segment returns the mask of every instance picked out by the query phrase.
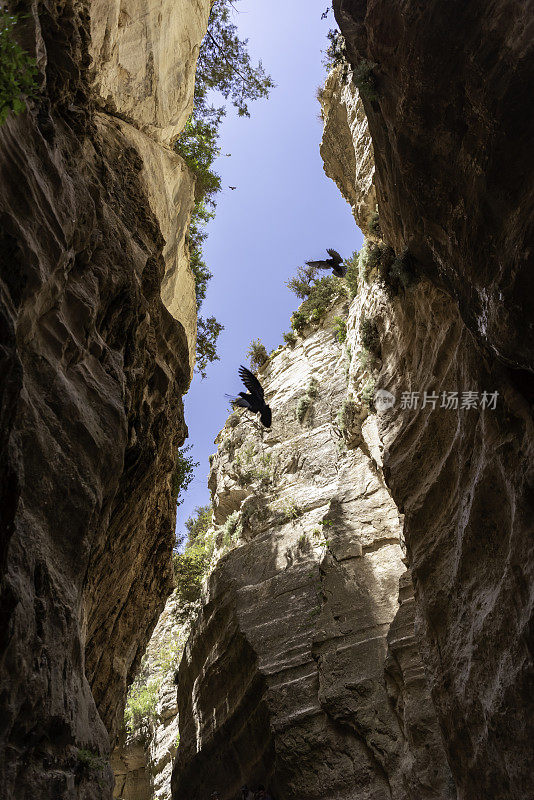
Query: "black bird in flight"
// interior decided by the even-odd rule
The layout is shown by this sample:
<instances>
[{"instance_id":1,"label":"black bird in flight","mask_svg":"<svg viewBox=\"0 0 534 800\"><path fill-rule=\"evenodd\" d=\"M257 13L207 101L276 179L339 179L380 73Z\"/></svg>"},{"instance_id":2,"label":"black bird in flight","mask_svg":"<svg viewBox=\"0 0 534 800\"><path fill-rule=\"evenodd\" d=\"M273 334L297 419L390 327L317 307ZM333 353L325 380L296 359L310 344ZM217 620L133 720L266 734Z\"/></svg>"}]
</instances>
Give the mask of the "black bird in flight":
<instances>
[{"instance_id":1,"label":"black bird in flight","mask_svg":"<svg viewBox=\"0 0 534 800\"><path fill-rule=\"evenodd\" d=\"M232 401L233 405L247 409L254 413L260 413L260 419L262 424L268 428L271 426L272 418L271 408L265 403L264 396L264 391L260 383L254 374L244 367L240 366L239 371L239 375L243 383L248 390L248 393L240 392L237 398L227 395Z\"/></svg>"},{"instance_id":2,"label":"black bird in flight","mask_svg":"<svg viewBox=\"0 0 534 800\"><path fill-rule=\"evenodd\" d=\"M230 186L228 187L232 190L234 190L238 187L234 186Z\"/></svg>"},{"instance_id":3,"label":"black bird in flight","mask_svg":"<svg viewBox=\"0 0 534 800\"><path fill-rule=\"evenodd\" d=\"M308 261L305 263L309 266L324 269L332 269L334 275L338 277L345 277L347 270L346 266L342 263L343 261L342 257L334 249L327 249L327 253L330 255L330 259L315 261Z\"/></svg>"}]
</instances>

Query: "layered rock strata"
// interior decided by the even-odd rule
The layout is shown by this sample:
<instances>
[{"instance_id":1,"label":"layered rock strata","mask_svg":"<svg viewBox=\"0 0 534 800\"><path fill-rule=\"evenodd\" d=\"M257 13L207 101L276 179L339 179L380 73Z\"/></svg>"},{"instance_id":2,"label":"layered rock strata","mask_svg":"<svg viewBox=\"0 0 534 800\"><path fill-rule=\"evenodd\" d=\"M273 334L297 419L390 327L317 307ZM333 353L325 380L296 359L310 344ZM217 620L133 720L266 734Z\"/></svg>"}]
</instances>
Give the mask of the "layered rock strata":
<instances>
[{"instance_id":1,"label":"layered rock strata","mask_svg":"<svg viewBox=\"0 0 534 800\"><path fill-rule=\"evenodd\" d=\"M171 586L171 554L175 510L169 482L177 450L186 433L181 397L190 382L195 342L194 287L184 242L194 186L188 170L166 145L189 111L194 60L206 26L209 4L191 3L182 47L180 25L165 29L165 47L154 45L155 26L132 26L129 21L140 11L158 17L158 7L123 3L115 23L122 44L115 46L97 7L52 1L30 6L18 29L22 44L37 57L40 86L28 113L8 119L0 130L1 454L0 650L1 712L0 794L5 798L110 798L109 738L122 716L125 692ZM161 56L152 60L151 77L133 92L134 61L152 48ZM152 106L149 122L138 119L131 107ZM118 65L114 74L96 82L111 58ZM167 82L183 73L185 87L171 90ZM179 90L183 104L171 110ZM173 52L172 70L166 57Z\"/></svg>"},{"instance_id":2,"label":"layered rock strata","mask_svg":"<svg viewBox=\"0 0 534 800\"><path fill-rule=\"evenodd\" d=\"M375 156L375 178L382 236L398 255L406 253L422 279L414 286L399 290L387 313L378 318L383 363L376 385L392 392L398 400L391 412L380 415L379 428L384 445L384 475L398 508L405 516L405 537L415 586L416 624L434 702L459 796L465 800L520 800L534 795L531 747L534 731L532 642L534 593L533 517L532 342L532 159L529 146L534 128L533 107L524 94L534 72L531 31L533 4L455 4L407 2L401 6L362 0L337 0L334 5L352 66L367 89L362 94ZM399 402L403 392L416 393L420 400L403 408ZM483 400L483 392L499 392L495 409ZM441 399L457 391L459 406ZM439 399L423 408L424 392ZM470 391L476 393L476 402L461 406Z\"/></svg>"},{"instance_id":3,"label":"layered rock strata","mask_svg":"<svg viewBox=\"0 0 534 800\"><path fill-rule=\"evenodd\" d=\"M278 349L259 374L274 412L272 429L263 431L246 413L234 412L218 438L219 449L211 464L210 485L222 553L210 578L203 607L192 629L177 676L180 741L171 784L174 799L208 796L217 789L224 800L237 797L241 784L267 783L275 796L287 798L442 798L455 797L435 722L429 721L428 694L413 637L413 622L405 618L392 627L398 608L399 577L404 574L400 519L382 478L381 451L375 421L346 383L365 383L365 370L349 375L350 352L337 341L332 319L347 312L339 305L331 309L322 324L309 328L295 346ZM402 711L393 687L403 682L412 694ZM358 309L381 302L377 292L356 302ZM388 635L392 636L392 654L387 658Z\"/></svg>"}]
</instances>

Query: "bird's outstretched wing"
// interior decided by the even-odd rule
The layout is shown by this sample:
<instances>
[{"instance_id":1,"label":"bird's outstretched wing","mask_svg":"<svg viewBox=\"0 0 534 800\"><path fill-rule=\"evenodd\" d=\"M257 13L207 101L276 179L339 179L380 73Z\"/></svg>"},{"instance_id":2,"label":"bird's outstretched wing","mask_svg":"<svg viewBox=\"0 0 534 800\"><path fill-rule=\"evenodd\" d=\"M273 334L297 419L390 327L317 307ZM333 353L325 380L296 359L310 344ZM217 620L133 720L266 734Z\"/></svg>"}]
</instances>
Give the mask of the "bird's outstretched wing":
<instances>
[{"instance_id":1,"label":"bird's outstretched wing","mask_svg":"<svg viewBox=\"0 0 534 800\"><path fill-rule=\"evenodd\" d=\"M339 264L343 261L343 259L339 253L333 249L327 248L327 251L330 256Z\"/></svg>"},{"instance_id":2,"label":"bird's outstretched wing","mask_svg":"<svg viewBox=\"0 0 534 800\"><path fill-rule=\"evenodd\" d=\"M263 402L264 400L264 391L260 383L254 374L249 370L243 366L240 366L239 371L239 375L243 383L252 395Z\"/></svg>"},{"instance_id":3,"label":"bird's outstretched wing","mask_svg":"<svg viewBox=\"0 0 534 800\"><path fill-rule=\"evenodd\" d=\"M306 261L305 263L309 266L318 268L323 269L330 269L332 268L332 264L326 261L321 260L319 261Z\"/></svg>"}]
</instances>

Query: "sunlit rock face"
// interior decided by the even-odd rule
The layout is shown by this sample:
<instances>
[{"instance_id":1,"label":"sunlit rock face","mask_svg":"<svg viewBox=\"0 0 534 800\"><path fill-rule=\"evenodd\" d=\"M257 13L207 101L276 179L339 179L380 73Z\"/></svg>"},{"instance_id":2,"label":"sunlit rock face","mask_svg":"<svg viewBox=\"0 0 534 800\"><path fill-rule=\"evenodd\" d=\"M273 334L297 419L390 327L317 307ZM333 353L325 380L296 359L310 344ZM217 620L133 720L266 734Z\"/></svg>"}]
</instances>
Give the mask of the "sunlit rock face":
<instances>
[{"instance_id":1,"label":"sunlit rock face","mask_svg":"<svg viewBox=\"0 0 534 800\"><path fill-rule=\"evenodd\" d=\"M375 170L372 143L369 135L367 119L360 96L349 75L342 79L344 72L340 66L329 72L325 85L320 94L323 123L323 134L320 149L326 174L334 181L351 207L357 224L365 234L369 233L369 221L376 208L376 192L373 179Z\"/></svg>"},{"instance_id":2,"label":"sunlit rock face","mask_svg":"<svg viewBox=\"0 0 534 800\"><path fill-rule=\"evenodd\" d=\"M398 398L392 411L380 415L378 428L384 445L384 476L399 509L405 516L405 535L415 588L417 633L459 797L472 800L487 796L501 800L521 800L534 794L531 754L534 716L532 685L533 532L532 373L533 328L532 297L532 105L524 94L533 77L530 4L472 3L455 6L441 2L396 4L358 0L338 0L333 4L354 68L365 58L372 66L376 99L363 98L373 144L381 232L399 255L408 247L423 278L412 288L399 292L379 321L383 365L376 384ZM441 409L441 392L479 392L477 408ZM400 408L402 392L420 392L418 409ZM480 407L482 391L499 392L496 410ZM420 408L424 390L440 396L437 407Z\"/></svg>"},{"instance_id":3,"label":"sunlit rock face","mask_svg":"<svg viewBox=\"0 0 534 800\"><path fill-rule=\"evenodd\" d=\"M185 266L184 236L192 200L192 179L176 155L134 120L128 123L102 111L106 104L93 87L91 21L82 5L46 2L24 21L20 41L37 56L43 85L31 112L9 120L0 128L0 305L2 381L0 467L2 533L0 558L2 623L0 627L1 736L0 793L3 798L111 798L111 774L108 761L109 740L122 716L125 690L171 587L171 555L175 510L169 482L176 451L186 432L181 398L190 381L195 334L193 281ZM147 94L166 81L165 70L157 68ZM175 111L176 121L189 113L189 77L183 107ZM129 93L129 86L109 80L116 98ZM186 72L191 73L202 32L199 28ZM192 35L189 24L182 53L188 50ZM209 4L199 13L206 20Z\"/></svg>"},{"instance_id":4,"label":"sunlit rock face","mask_svg":"<svg viewBox=\"0 0 534 800\"><path fill-rule=\"evenodd\" d=\"M93 59L93 77L97 92L99 105L109 112L126 120L155 139L168 144L182 129L192 109L196 60L198 56L200 44L207 27L210 3L188 0L178 3L168 0L152 0L148 3L140 0L92 0L90 11L91 21L90 53Z\"/></svg>"},{"instance_id":5,"label":"sunlit rock face","mask_svg":"<svg viewBox=\"0 0 534 800\"><path fill-rule=\"evenodd\" d=\"M396 626L389 657L387 640L398 609L399 579L404 573L399 515L383 480L376 420L348 388L364 381L363 369L356 367L357 332L351 331L354 363L346 346L339 343L332 325L335 315L346 317L347 304L332 308L323 323L307 329L295 346L279 348L259 373L274 415L271 430L262 429L246 412L233 413L220 435L210 477L215 520L219 525L220 558L209 580L203 607L193 626L178 673L179 747L173 772L172 796L177 799L208 796L217 789L224 800L236 797L242 784L267 783L276 798L448 798L454 796L413 635L413 618L406 614ZM381 302L375 291L353 303L354 328L363 307ZM399 699L409 685L411 699ZM307 393L308 403L303 414L301 400Z\"/></svg>"}]
</instances>

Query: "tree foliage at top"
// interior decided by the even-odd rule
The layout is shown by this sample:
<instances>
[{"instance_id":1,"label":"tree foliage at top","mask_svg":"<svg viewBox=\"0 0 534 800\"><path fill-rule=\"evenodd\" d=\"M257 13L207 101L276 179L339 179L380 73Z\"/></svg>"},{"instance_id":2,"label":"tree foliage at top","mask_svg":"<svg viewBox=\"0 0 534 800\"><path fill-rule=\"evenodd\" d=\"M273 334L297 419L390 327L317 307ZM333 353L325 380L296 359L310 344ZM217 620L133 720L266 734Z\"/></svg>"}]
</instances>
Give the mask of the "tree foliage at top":
<instances>
[{"instance_id":1,"label":"tree foliage at top","mask_svg":"<svg viewBox=\"0 0 534 800\"><path fill-rule=\"evenodd\" d=\"M248 40L241 40L238 35L236 26L230 21L230 0L215 0L210 13L207 33L201 48L197 65L197 77L195 91L195 116L209 120L217 127L221 110L208 105L208 94L210 90L218 90L226 100L230 99L240 116L250 116L248 102L267 96L274 85L270 76L266 74L260 61L253 67L247 48Z\"/></svg>"},{"instance_id":2,"label":"tree foliage at top","mask_svg":"<svg viewBox=\"0 0 534 800\"><path fill-rule=\"evenodd\" d=\"M209 505L195 507L195 514L186 520L185 525L187 532L187 540L190 545L200 536L204 537L211 524L213 513L211 505Z\"/></svg>"},{"instance_id":3,"label":"tree foliage at top","mask_svg":"<svg viewBox=\"0 0 534 800\"><path fill-rule=\"evenodd\" d=\"M214 316L206 318L199 317L197 327L197 360L196 365L199 372L204 379L206 375L207 364L220 359L216 350L216 344L219 334L225 328L222 324L218 322Z\"/></svg>"},{"instance_id":4,"label":"tree foliage at top","mask_svg":"<svg viewBox=\"0 0 534 800\"><path fill-rule=\"evenodd\" d=\"M218 143L220 126L226 111L225 105L217 107L211 103L213 93L218 92L235 107L239 116L250 116L248 102L267 96L274 84L260 62L254 67L247 49L247 41L239 38L236 25L231 22L230 9L234 5L228 0L215 0L211 9L207 32L201 45L197 65L193 112L185 127L174 143L174 147L196 176L195 203L188 234L191 268L195 277L197 308L199 310L206 295L207 285L212 275L203 258L202 247L207 235L204 227L213 218L216 205L214 197L221 189L221 178L211 167L220 152ZM197 368L204 378L207 364L217 359L217 339L223 327L213 316L207 319L200 317L198 322L197 351Z\"/></svg>"},{"instance_id":5,"label":"tree foliage at top","mask_svg":"<svg viewBox=\"0 0 534 800\"><path fill-rule=\"evenodd\" d=\"M188 445L178 449L176 455L175 466L171 476L171 492L176 501L177 507L184 501L179 497L186 491L194 476L194 469L199 466L199 462L194 462L192 456L186 455L192 446Z\"/></svg>"},{"instance_id":6,"label":"tree foliage at top","mask_svg":"<svg viewBox=\"0 0 534 800\"><path fill-rule=\"evenodd\" d=\"M34 59L18 45L14 37L14 30L17 23L17 17L0 8L0 125L4 123L10 112L18 114L25 110L26 106L24 98L33 96L36 86L37 71Z\"/></svg>"},{"instance_id":7,"label":"tree foliage at top","mask_svg":"<svg viewBox=\"0 0 534 800\"><path fill-rule=\"evenodd\" d=\"M338 65L347 65L346 52L346 45L344 37L338 29L330 29L327 34L328 44L323 62L328 72Z\"/></svg>"},{"instance_id":8,"label":"tree foliage at top","mask_svg":"<svg viewBox=\"0 0 534 800\"><path fill-rule=\"evenodd\" d=\"M212 276L211 272L208 268L203 258L202 250L202 246L207 237L207 233L205 229L206 224L214 217L214 211L210 210L203 201L196 203L192 212L187 237L187 242L189 247L190 265L192 271L195 278L195 287L197 310L201 307L202 303L206 296L207 285Z\"/></svg>"},{"instance_id":9,"label":"tree foliage at top","mask_svg":"<svg viewBox=\"0 0 534 800\"><path fill-rule=\"evenodd\" d=\"M190 117L187 122L184 129L179 136L175 148L195 175L195 203L209 203L214 206L213 195L221 190L221 177L211 169L214 158L220 153L217 145L218 135L218 128L209 121Z\"/></svg>"}]
</instances>

